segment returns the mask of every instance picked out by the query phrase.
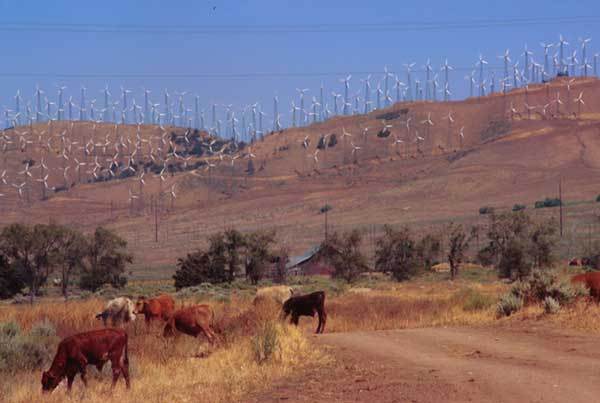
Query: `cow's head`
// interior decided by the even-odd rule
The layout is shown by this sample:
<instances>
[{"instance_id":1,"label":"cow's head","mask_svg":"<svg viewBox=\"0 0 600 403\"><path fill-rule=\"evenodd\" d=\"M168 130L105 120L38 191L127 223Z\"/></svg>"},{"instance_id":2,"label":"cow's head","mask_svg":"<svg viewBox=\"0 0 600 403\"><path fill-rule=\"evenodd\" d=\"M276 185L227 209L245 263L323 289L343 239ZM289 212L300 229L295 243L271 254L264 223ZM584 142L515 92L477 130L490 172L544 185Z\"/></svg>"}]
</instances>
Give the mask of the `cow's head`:
<instances>
[{"instance_id":1,"label":"cow's head","mask_svg":"<svg viewBox=\"0 0 600 403\"><path fill-rule=\"evenodd\" d=\"M134 314L141 314L145 312L145 308L147 304L146 298L143 296L139 296L135 304Z\"/></svg>"},{"instance_id":2,"label":"cow's head","mask_svg":"<svg viewBox=\"0 0 600 403\"><path fill-rule=\"evenodd\" d=\"M284 318L291 313L293 307L292 298L288 298L284 303L282 307L282 313Z\"/></svg>"},{"instance_id":3,"label":"cow's head","mask_svg":"<svg viewBox=\"0 0 600 403\"><path fill-rule=\"evenodd\" d=\"M42 377L42 391L45 392L49 392L54 390L63 378L57 376L53 374L49 371L44 371Z\"/></svg>"}]
</instances>

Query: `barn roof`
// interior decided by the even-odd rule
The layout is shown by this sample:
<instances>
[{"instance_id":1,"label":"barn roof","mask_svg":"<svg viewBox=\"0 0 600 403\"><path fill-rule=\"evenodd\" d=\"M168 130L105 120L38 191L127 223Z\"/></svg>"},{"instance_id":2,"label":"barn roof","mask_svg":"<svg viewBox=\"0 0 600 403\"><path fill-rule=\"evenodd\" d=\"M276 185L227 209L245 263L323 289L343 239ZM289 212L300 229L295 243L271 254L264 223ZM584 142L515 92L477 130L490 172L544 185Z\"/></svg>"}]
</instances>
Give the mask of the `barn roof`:
<instances>
[{"instance_id":1,"label":"barn roof","mask_svg":"<svg viewBox=\"0 0 600 403\"><path fill-rule=\"evenodd\" d=\"M286 269L290 269L295 267L309 260L319 252L321 246L320 245L316 245L303 254L303 255L291 257L289 261L286 265Z\"/></svg>"}]
</instances>

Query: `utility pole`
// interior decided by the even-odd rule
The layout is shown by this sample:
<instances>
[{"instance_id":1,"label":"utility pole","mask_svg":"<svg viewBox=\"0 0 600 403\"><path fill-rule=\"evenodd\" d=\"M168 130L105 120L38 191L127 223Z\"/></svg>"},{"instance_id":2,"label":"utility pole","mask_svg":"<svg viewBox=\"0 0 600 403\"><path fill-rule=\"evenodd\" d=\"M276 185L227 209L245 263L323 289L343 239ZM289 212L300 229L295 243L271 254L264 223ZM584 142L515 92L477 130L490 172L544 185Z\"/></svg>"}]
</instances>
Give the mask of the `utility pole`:
<instances>
[{"instance_id":1,"label":"utility pole","mask_svg":"<svg viewBox=\"0 0 600 403\"><path fill-rule=\"evenodd\" d=\"M329 209L327 203L325 205L325 244L327 244L328 240L328 211Z\"/></svg>"},{"instance_id":2,"label":"utility pole","mask_svg":"<svg viewBox=\"0 0 600 403\"><path fill-rule=\"evenodd\" d=\"M562 178L560 178L559 181L559 202L560 200L559 209L559 213L560 217L559 221L560 225L560 236L562 239L563 235L563 209L562 190Z\"/></svg>"},{"instance_id":3,"label":"utility pole","mask_svg":"<svg viewBox=\"0 0 600 403\"><path fill-rule=\"evenodd\" d=\"M155 228L155 243L158 243L158 210L156 200L157 199L153 199L154 207Z\"/></svg>"}]
</instances>

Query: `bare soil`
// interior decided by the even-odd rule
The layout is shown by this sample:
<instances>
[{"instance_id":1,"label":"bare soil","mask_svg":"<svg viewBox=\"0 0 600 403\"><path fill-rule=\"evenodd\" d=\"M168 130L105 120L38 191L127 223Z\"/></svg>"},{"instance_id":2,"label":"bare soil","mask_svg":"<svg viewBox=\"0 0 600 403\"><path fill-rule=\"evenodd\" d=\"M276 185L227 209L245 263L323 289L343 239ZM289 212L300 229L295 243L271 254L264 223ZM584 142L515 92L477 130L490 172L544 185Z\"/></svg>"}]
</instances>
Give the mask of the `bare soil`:
<instances>
[{"instance_id":1,"label":"bare soil","mask_svg":"<svg viewBox=\"0 0 600 403\"><path fill-rule=\"evenodd\" d=\"M599 337L582 333L562 331L536 326L516 328L437 328L325 334L314 338L316 343L326 348L335 358L335 364L326 368L318 368L299 377L274 386L272 390L247 400L253 402L389 402L585 402L599 401L600 385L597 381L600 364Z\"/></svg>"}]
</instances>

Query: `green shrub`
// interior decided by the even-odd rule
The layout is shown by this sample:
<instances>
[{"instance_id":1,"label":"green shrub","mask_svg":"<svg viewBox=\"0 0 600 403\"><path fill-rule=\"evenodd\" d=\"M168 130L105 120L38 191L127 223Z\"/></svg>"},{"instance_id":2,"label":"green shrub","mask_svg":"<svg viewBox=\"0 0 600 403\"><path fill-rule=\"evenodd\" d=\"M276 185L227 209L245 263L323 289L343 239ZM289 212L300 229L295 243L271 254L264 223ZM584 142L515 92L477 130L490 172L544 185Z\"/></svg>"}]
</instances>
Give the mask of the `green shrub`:
<instances>
[{"instance_id":1,"label":"green shrub","mask_svg":"<svg viewBox=\"0 0 600 403\"><path fill-rule=\"evenodd\" d=\"M562 201L558 198L547 198L541 201L536 201L534 205L536 209L543 208L547 208L560 206Z\"/></svg>"},{"instance_id":2,"label":"green shrub","mask_svg":"<svg viewBox=\"0 0 600 403\"><path fill-rule=\"evenodd\" d=\"M515 204L512 208L512 210L513 212L525 210L526 208L526 206L522 204Z\"/></svg>"},{"instance_id":3,"label":"green shrub","mask_svg":"<svg viewBox=\"0 0 600 403\"><path fill-rule=\"evenodd\" d=\"M479 209L479 214L482 215L487 215L494 214L495 210L494 207L488 206L484 206Z\"/></svg>"},{"instance_id":4,"label":"green shrub","mask_svg":"<svg viewBox=\"0 0 600 403\"><path fill-rule=\"evenodd\" d=\"M279 334L277 324L273 321L266 321L259 329L252 339L252 344L255 360L260 364L261 364L272 359L279 347Z\"/></svg>"},{"instance_id":5,"label":"green shrub","mask_svg":"<svg viewBox=\"0 0 600 403\"><path fill-rule=\"evenodd\" d=\"M555 299L549 296L544 299L543 304L544 309L545 313L549 314L553 314L558 312L560 309L560 303Z\"/></svg>"},{"instance_id":6,"label":"green shrub","mask_svg":"<svg viewBox=\"0 0 600 403\"><path fill-rule=\"evenodd\" d=\"M500 301L497 303L496 312L499 317L505 316L509 316L514 313L518 311L522 308L523 304L523 299L516 296L511 292L501 297Z\"/></svg>"},{"instance_id":7,"label":"green shrub","mask_svg":"<svg viewBox=\"0 0 600 403\"><path fill-rule=\"evenodd\" d=\"M5 372L15 372L25 370L38 370L44 366L51 360L54 350L54 346L57 340L55 327L48 321L44 321L33 325L29 333L25 334L22 332L19 325L13 322L4 323L0 324L0 371Z\"/></svg>"}]
</instances>

